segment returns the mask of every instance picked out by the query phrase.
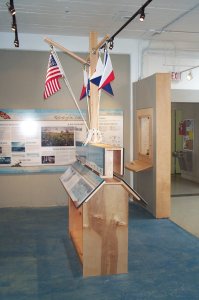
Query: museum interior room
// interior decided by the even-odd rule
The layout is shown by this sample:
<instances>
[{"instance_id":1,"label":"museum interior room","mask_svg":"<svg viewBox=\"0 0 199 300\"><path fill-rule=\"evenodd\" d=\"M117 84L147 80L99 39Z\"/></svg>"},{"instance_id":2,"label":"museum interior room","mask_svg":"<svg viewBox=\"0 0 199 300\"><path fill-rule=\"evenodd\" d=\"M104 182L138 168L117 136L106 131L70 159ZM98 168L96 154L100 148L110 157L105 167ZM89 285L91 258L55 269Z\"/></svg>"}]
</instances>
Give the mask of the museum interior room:
<instances>
[{"instance_id":1,"label":"museum interior room","mask_svg":"<svg viewBox=\"0 0 199 300\"><path fill-rule=\"evenodd\" d=\"M0 1L0 195L0 300L89 299L103 300L116 299L120 300L135 299L199 299L199 178L199 84L199 37L198 24L199 4L197 0L147 0L105 0L36 0L31 2L23 0Z\"/></svg>"}]
</instances>

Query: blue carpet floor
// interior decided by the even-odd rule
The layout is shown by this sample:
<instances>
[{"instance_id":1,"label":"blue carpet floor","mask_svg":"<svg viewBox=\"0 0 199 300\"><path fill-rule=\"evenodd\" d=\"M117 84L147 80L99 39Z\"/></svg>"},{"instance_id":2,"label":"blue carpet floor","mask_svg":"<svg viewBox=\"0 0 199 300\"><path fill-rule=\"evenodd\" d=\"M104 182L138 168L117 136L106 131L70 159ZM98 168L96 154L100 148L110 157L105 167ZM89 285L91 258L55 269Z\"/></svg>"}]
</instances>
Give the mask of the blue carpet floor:
<instances>
[{"instance_id":1,"label":"blue carpet floor","mask_svg":"<svg viewBox=\"0 0 199 300\"><path fill-rule=\"evenodd\" d=\"M128 274L108 276L83 278L81 266L68 235L68 211L66 207L45 208L37 209L0 209L0 300L6 300L91 300L105 300L168 299L183 299L188 300L199 299L199 239L191 235L167 219L157 220L141 208L129 203L129 270Z\"/></svg>"}]
</instances>

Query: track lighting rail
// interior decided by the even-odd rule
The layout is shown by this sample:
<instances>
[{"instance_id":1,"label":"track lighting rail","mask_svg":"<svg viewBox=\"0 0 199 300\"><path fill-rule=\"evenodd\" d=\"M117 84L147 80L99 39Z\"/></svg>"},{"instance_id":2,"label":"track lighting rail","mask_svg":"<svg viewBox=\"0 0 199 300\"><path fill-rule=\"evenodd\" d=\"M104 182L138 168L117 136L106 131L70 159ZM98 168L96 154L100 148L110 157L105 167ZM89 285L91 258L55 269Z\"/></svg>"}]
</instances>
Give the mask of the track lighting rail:
<instances>
[{"instance_id":1,"label":"track lighting rail","mask_svg":"<svg viewBox=\"0 0 199 300\"><path fill-rule=\"evenodd\" d=\"M136 13L132 14L134 15L128 19L127 22L124 23L112 36L108 39L106 43L101 46L101 48L104 48L106 44L107 43L111 44L109 46L110 49L113 49L113 42L115 37L133 20L140 14L140 21L143 21L145 17L145 15L144 11L147 6L153 1L151 0L149 0L145 2L136 12Z\"/></svg>"},{"instance_id":2,"label":"track lighting rail","mask_svg":"<svg viewBox=\"0 0 199 300\"><path fill-rule=\"evenodd\" d=\"M17 30L16 14L16 11L14 6L14 2L13 0L9 0L11 1L6 3L6 4L8 8L8 10L10 13L12 17L12 22L11 29L15 32L15 36L14 43L15 47L19 47L18 31Z\"/></svg>"}]
</instances>

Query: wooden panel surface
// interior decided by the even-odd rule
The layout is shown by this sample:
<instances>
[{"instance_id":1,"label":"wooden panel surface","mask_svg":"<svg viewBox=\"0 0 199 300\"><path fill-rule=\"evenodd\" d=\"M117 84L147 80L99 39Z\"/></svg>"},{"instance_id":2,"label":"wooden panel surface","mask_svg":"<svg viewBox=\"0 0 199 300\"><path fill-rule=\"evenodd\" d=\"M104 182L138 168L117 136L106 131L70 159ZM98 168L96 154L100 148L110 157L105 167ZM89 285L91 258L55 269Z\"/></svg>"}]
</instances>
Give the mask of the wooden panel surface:
<instances>
[{"instance_id":1,"label":"wooden panel surface","mask_svg":"<svg viewBox=\"0 0 199 300\"><path fill-rule=\"evenodd\" d=\"M170 74L156 74L156 218L166 218L170 216L170 191L171 163L171 112L170 89Z\"/></svg>"},{"instance_id":2,"label":"wooden panel surface","mask_svg":"<svg viewBox=\"0 0 199 300\"><path fill-rule=\"evenodd\" d=\"M89 202L83 204L83 275L86 276L102 275L124 273L128 273L128 192L120 185L107 184L100 189Z\"/></svg>"},{"instance_id":3,"label":"wooden panel surface","mask_svg":"<svg viewBox=\"0 0 199 300\"><path fill-rule=\"evenodd\" d=\"M72 200L70 198L69 200L69 233L75 246L75 248L80 258L81 262L83 261L83 220L82 207L76 208Z\"/></svg>"},{"instance_id":4,"label":"wooden panel surface","mask_svg":"<svg viewBox=\"0 0 199 300\"><path fill-rule=\"evenodd\" d=\"M125 168L131 171L137 172L144 171L150 168L152 168L152 164L141 160L135 160L129 163L126 163Z\"/></svg>"},{"instance_id":5,"label":"wooden panel surface","mask_svg":"<svg viewBox=\"0 0 199 300\"><path fill-rule=\"evenodd\" d=\"M113 152L114 151L105 149L105 163L104 161L105 168L104 177L110 178L113 177Z\"/></svg>"},{"instance_id":6,"label":"wooden panel surface","mask_svg":"<svg viewBox=\"0 0 199 300\"><path fill-rule=\"evenodd\" d=\"M133 84L134 96L134 117L136 117L136 111L147 108L153 108L152 136L153 146L153 168L142 172L138 172L134 174L134 186L137 191L148 203L147 209L157 218L168 218L170 215L170 176L171 136L171 113L170 106L171 108L170 87L170 74L164 73L158 73L143 79ZM136 138L137 130L136 121L134 124L134 136ZM134 153L136 153L136 139L134 138Z\"/></svg>"}]
</instances>

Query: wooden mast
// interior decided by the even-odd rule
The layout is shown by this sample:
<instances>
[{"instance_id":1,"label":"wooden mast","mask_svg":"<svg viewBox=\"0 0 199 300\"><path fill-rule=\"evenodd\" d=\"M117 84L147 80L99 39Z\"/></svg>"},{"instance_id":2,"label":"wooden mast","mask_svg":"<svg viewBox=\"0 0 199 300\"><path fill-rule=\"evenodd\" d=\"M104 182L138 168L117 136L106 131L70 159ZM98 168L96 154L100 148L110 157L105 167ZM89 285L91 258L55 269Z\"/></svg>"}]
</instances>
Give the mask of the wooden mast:
<instances>
[{"instance_id":1,"label":"wooden mast","mask_svg":"<svg viewBox=\"0 0 199 300\"><path fill-rule=\"evenodd\" d=\"M99 115L98 108L99 96L98 87L95 85L91 83L90 84L90 108L91 118L90 129L99 129L98 126L98 121ZM93 76L91 75L95 72L98 58L98 49L96 49L98 35L97 32L91 32L89 41L90 41L89 45L90 61L90 75Z\"/></svg>"}]
</instances>

